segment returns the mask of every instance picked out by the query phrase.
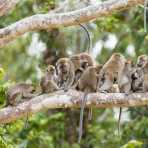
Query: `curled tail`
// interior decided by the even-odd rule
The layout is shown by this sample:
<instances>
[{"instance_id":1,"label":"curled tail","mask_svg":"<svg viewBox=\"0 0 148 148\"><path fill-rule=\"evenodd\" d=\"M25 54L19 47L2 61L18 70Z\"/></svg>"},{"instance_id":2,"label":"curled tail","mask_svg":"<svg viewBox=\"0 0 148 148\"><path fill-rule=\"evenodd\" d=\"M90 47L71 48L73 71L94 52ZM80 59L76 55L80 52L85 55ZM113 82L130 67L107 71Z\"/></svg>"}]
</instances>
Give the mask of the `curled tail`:
<instances>
[{"instance_id":1,"label":"curled tail","mask_svg":"<svg viewBox=\"0 0 148 148\"><path fill-rule=\"evenodd\" d=\"M147 19L146 21L147 17L147 13L146 15L147 8L147 4L148 0L145 0L144 3L144 31L147 32Z\"/></svg>"},{"instance_id":2,"label":"curled tail","mask_svg":"<svg viewBox=\"0 0 148 148\"><path fill-rule=\"evenodd\" d=\"M83 28L87 35L88 39L88 44L89 42L87 52L90 53L91 44L91 40L89 32L85 26L81 24L78 20L76 20L82 28Z\"/></svg>"},{"instance_id":3,"label":"curled tail","mask_svg":"<svg viewBox=\"0 0 148 148\"><path fill-rule=\"evenodd\" d=\"M119 112L118 125L118 135L120 135L120 124L122 112L122 108L121 106Z\"/></svg>"},{"instance_id":4,"label":"curled tail","mask_svg":"<svg viewBox=\"0 0 148 148\"><path fill-rule=\"evenodd\" d=\"M78 143L80 143L82 137L83 131L83 118L84 110L87 98L87 96L88 92L86 91L85 90L84 95L82 99L81 106L80 116L79 127L79 132Z\"/></svg>"}]
</instances>

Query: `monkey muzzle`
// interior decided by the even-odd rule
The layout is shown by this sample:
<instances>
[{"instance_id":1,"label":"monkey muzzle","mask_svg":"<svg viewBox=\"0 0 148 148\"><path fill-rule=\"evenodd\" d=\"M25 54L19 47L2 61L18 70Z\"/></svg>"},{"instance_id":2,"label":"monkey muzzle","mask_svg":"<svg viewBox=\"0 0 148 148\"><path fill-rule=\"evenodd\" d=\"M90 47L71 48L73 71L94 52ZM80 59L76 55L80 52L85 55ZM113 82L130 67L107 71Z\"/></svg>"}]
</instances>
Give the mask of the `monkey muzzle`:
<instances>
[{"instance_id":1,"label":"monkey muzzle","mask_svg":"<svg viewBox=\"0 0 148 148\"><path fill-rule=\"evenodd\" d=\"M83 61L81 64L81 66L84 70L85 69L89 66L87 61Z\"/></svg>"}]
</instances>

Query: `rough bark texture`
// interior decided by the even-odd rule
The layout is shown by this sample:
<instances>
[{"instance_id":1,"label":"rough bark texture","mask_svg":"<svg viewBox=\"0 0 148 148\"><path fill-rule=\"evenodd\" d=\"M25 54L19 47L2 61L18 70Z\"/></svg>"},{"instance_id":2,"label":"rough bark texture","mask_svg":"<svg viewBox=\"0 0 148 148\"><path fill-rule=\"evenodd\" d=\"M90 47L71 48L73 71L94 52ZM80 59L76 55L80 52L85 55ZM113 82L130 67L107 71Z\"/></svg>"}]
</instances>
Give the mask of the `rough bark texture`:
<instances>
[{"instance_id":1,"label":"rough bark texture","mask_svg":"<svg viewBox=\"0 0 148 148\"><path fill-rule=\"evenodd\" d=\"M81 101L81 99L84 94L80 92L73 90L71 90L66 93L62 91L58 92L56 92L53 94L48 94L50 95L45 94L40 96L38 96L30 100L23 103L20 103L18 106L14 107L7 107L0 110L0 123L8 123L18 119L24 117L28 114L29 115L34 114L38 112L48 110L46 109L65 108L69 108L80 107ZM120 107L124 107L141 106L148 105L148 93L134 93L129 95L118 93L110 93L105 94L101 93L92 93L88 95L87 100L86 107L90 107L103 108Z\"/></svg>"},{"instance_id":2,"label":"rough bark texture","mask_svg":"<svg viewBox=\"0 0 148 148\"><path fill-rule=\"evenodd\" d=\"M107 15L109 15L116 11L119 11L126 8L135 6L135 5L144 3L144 0L109 0L104 2L95 4L79 10L64 13L52 14L40 14L34 15L30 17L25 18L19 21L4 28L0 29L0 46L4 46L6 44L10 41L27 32L35 30L48 29L49 29L62 26L69 26L76 25L79 23L75 20L77 20L82 23L90 21L95 19L99 17L103 17Z\"/></svg>"},{"instance_id":3,"label":"rough bark texture","mask_svg":"<svg viewBox=\"0 0 148 148\"><path fill-rule=\"evenodd\" d=\"M16 5L19 1L20 0L0 0L0 16L2 16L8 14L10 10L12 10Z\"/></svg>"}]
</instances>

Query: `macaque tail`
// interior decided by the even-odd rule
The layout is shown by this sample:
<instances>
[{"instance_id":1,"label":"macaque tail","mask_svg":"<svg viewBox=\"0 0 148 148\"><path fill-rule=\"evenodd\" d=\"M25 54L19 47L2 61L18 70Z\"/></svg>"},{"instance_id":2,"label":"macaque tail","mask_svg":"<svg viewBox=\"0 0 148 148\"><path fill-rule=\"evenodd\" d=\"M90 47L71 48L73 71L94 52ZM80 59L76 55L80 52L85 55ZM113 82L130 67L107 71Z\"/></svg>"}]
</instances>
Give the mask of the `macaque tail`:
<instances>
[{"instance_id":1,"label":"macaque tail","mask_svg":"<svg viewBox=\"0 0 148 148\"><path fill-rule=\"evenodd\" d=\"M147 13L146 15L147 9L147 4L148 0L145 0L144 3L144 31L147 32L147 19L146 21L147 17Z\"/></svg>"},{"instance_id":2,"label":"macaque tail","mask_svg":"<svg viewBox=\"0 0 148 148\"><path fill-rule=\"evenodd\" d=\"M88 91L86 91L85 90L84 95L82 99L81 104L80 117L79 126L79 130L78 143L82 142L81 141L82 136L83 132L83 118L84 110L87 98Z\"/></svg>"},{"instance_id":3,"label":"macaque tail","mask_svg":"<svg viewBox=\"0 0 148 148\"><path fill-rule=\"evenodd\" d=\"M90 52L91 44L91 40L89 32L85 26L81 24L78 20L76 20L79 24L84 30L86 32L88 39L88 44L89 42L88 47L88 49L86 50L89 54Z\"/></svg>"},{"instance_id":4,"label":"macaque tail","mask_svg":"<svg viewBox=\"0 0 148 148\"><path fill-rule=\"evenodd\" d=\"M27 112L27 117L26 117L24 125L24 129L27 129L28 127L28 121L29 119L28 114Z\"/></svg>"},{"instance_id":5,"label":"macaque tail","mask_svg":"<svg viewBox=\"0 0 148 148\"><path fill-rule=\"evenodd\" d=\"M89 107L88 119L90 122L92 120L92 116L93 112L92 106L90 109Z\"/></svg>"},{"instance_id":6,"label":"macaque tail","mask_svg":"<svg viewBox=\"0 0 148 148\"><path fill-rule=\"evenodd\" d=\"M121 106L119 112L118 125L118 135L120 135L120 124L122 112L122 108Z\"/></svg>"}]
</instances>

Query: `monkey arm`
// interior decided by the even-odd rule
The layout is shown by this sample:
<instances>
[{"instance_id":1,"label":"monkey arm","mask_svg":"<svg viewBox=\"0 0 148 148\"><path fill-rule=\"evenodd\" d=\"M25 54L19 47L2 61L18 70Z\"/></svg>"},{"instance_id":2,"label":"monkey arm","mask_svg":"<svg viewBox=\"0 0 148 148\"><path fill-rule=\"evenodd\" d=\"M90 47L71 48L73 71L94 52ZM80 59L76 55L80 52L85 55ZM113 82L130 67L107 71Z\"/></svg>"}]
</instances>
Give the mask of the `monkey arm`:
<instances>
[{"instance_id":1,"label":"monkey arm","mask_svg":"<svg viewBox=\"0 0 148 148\"><path fill-rule=\"evenodd\" d=\"M59 89L57 85L54 81L51 81L52 84L51 84L53 88L53 91L57 91Z\"/></svg>"}]
</instances>

